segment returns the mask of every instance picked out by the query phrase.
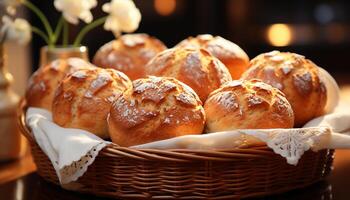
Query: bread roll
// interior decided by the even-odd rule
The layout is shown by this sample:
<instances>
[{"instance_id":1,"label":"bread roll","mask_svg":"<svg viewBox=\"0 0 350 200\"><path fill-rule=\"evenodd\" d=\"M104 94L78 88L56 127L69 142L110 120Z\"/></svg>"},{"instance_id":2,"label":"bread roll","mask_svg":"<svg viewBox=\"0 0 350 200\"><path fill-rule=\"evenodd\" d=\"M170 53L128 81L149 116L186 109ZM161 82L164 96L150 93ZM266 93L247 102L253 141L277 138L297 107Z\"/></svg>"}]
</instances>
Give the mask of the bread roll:
<instances>
[{"instance_id":1,"label":"bread roll","mask_svg":"<svg viewBox=\"0 0 350 200\"><path fill-rule=\"evenodd\" d=\"M226 82L232 80L230 73L227 69L218 59L214 57L207 51L203 49L183 48L172 48L164 51L160 53L149 62L146 67L146 73L150 75L166 77L173 77L190 86L199 96L202 102L204 102L211 91L212 92Z\"/></svg>"},{"instance_id":2,"label":"bread roll","mask_svg":"<svg viewBox=\"0 0 350 200\"><path fill-rule=\"evenodd\" d=\"M43 67L38 69L32 76L29 81L29 84L26 93L27 106L32 107L37 107L46 109L51 111L52 102L54 95L54 93L60 81L69 73L75 72L80 69L86 69L94 67L93 65L81 59L77 58L71 58L67 59L59 59L54 61Z\"/></svg>"},{"instance_id":3,"label":"bread roll","mask_svg":"<svg viewBox=\"0 0 350 200\"><path fill-rule=\"evenodd\" d=\"M228 83L211 93L204 105L207 118L206 127L206 132L215 132L232 130L237 129L257 129L280 128L292 128L294 124L294 117L292 108L282 92L275 88L258 80L245 81L237 80Z\"/></svg>"},{"instance_id":4,"label":"bread roll","mask_svg":"<svg viewBox=\"0 0 350 200\"><path fill-rule=\"evenodd\" d=\"M56 91L52 106L53 121L62 127L83 129L95 134L104 139L109 138L107 122L107 116L110 110L112 103L116 98L119 95L126 90L132 88L132 83L126 75L121 72L111 69L94 68L96 69L89 69L79 70L65 77L60 84Z\"/></svg>"},{"instance_id":5,"label":"bread roll","mask_svg":"<svg viewBox=\"0 0 350 200\"><path fill-rule=\"evenodd\" d=\"M94 57L93 62L96 66L106 68L112 68L120 71L126 74L132 80L134 80L145 76L144 68L148 61L152 58L158 53L166 49L166 46L159 40L146 34L126 34L117 39L106 44L99 49Z\"/></svg>"},{"instance_id":6,"label":"bread roll","mask_svg":"<svg viewBox=\"0 0 350 200\"><path fill-rule=\"evenodd\" d=\"M327 99L327 93L325 85L320 77L319 68L312 62L303 56L294 53L273 51L271 52L262 54L253 59L250 65L250 69L242 75L242 79L248 80L257 78L281 90L286 96L294 111L295 119L295 125L299 127L314 118L323 114Z\"/></svg>"},{"instance_id":7,"label":"bread roll","mask_svg":"<svg viewBox=\"0 0 350 200\"><path fill-rule=\"evenodd\" d=\"M133 83L133 89L126 92L117 98L112 107L108 121L110 134L113 142L122 146L130 146L137 145L184 135L193 134L201 134L204 128L205 120L205 114L201 102L195 92L190 88L176 79L168 77L154 77L150 76L149 78L135 80Z\"/></svg>"},{"instance_id":8,"label":"bread roll","mask_svg":"<svg viewBox=\"0 0 350 200\"><path fill-rule=\"evenodd\" d=\"M209 34L203 34L196 37L190 37L180 42L176 47L185 47L204 48L210 52L214 56L220 60L221 62L225 64L229 71L233 79L239 79L244 71L248 68L249 64L249 57L239 46L234 43L219 36L214 37Z\"/></svg>"}]
</instances>

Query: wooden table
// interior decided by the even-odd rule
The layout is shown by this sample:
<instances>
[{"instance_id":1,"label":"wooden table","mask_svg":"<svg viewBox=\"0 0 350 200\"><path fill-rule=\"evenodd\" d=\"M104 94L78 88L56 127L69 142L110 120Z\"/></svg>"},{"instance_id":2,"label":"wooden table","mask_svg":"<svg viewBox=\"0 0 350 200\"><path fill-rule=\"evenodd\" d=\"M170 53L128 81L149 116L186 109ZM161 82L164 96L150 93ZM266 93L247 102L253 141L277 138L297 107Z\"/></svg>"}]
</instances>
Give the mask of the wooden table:
<instances>
[{"instance_id":1,"label":"wooden table","mask_svg":"<svg viewBox=\"0 0 350 200\"><path fill-rule=\"evenodd\" d=\"M35 173L36 168L29 152L22 158L14 162L0 163L0 200L46 200L62 200L60 199L76 200L85 199L83 200L96 199L96 197L66 191L57 186L51 184L45 181ZM336 150L336 154L334 162L334 169L330 176L325 180L321 182L300 190L296 190L276 196L261 198L259 199L303 199L307 200L311 199L320 200L350 200L350 150ZM341 94L342 101L343 100L350 103L350 85L348 86L342 87Z\"/></svg>"},{"instance_id":2,"label":"wooden table","mask_svg":"<svg viewBox=\"0 0 350 200\"><path fill-rule=\"evenodd\" d=\"M19 178L35 171L36 167L30 153L29 148L27 146L27 150L24 156L20 159L19 160L0 163L0 185L11 181Z\"/></svg>"}]
</instances>

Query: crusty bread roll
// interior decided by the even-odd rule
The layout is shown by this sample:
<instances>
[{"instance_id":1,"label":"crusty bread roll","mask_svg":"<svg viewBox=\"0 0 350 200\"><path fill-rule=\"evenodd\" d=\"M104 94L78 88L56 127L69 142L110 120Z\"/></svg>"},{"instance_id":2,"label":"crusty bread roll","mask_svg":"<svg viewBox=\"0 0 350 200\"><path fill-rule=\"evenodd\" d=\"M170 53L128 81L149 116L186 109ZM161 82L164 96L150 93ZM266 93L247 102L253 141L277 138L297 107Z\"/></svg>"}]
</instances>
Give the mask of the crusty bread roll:
<instances>
[{"instance_id":1,"label":"crusty bread roll","mask_svg":"<svg viewBox=\"0 0 350 200\"><path fill-rule=\"evenodd\" d=\"M235 80L228 83L211 93L204 105L207 118L206 127L206 132L215 132L232 130L237 129L256 129L279 128L292 128L294 124L294 117L292 108L282 92L275 88L258 80L245 81Z\"/></svg>"},{"instance_id":2,"label":"crusty bread roll","mask_svg":"<svg viewBox=\"0 0 350 200\"><path fill-rule=\"evenodd\" d=\"M227 69L218 59L214 57L207 51L203 49L185 48L172 48L164 51L160 53L149 62L146 67L146 74L150 75L166 77L173 77L190 86L199 96L202 102L204 102L211 91L212 92L226 82L232 80L230 73Z\"/></svg>"},{"instance_id":3,"label":"crusty bread roll","mask_svg":"<svg viewBox=\"0 0 350 200\"><path fill-rule=\"evenodd\" d=\"M145 77L144 67L150 59L151 59L158 53L166 49L166 46L159 40L146 34L125 34L117 39L110 42L101 47L97 52L93 60L93 62L96 66L106 68L112 68L120 71L126 74L132 80L139 79L137 78Z\"/></svg>"},{"instance_id":4,"label":"crusty bread roll","mask_svg":"<svg viewBox=\"0 0 350 200\"><path fill-rule=\"evenodd\" d=\"M195 92L188 86L173 78L167 77L155 77L151 76L147 78L133 81L133 89L127 91L118 97L112 106L108 120L109 130L112 141L117 144L123 146L131 146L174 137L191 134L201 134L204 128L205 120L205 114L201 102Z\"/></svg>"},{"instance_id":5,"label":"crusty bread roll","mask_svg":"<svg viewBox=\"0 0 350 200\"><path fill-rule=\"evenodd\" d=\"M38 107L46 109L51 111L52 102L54 95L54 93L60 81L69 73L75 72L80 69L84 69L93 68L93 65L81 59L77 58L71 58L67 59L59 59L52 62L38 69L31 77L29 81L29 84L27 89L26 94L27 105L31 107Z\"/></svg>"},{"instance_id":6,"label":"crusty bread roll","mask_svg":"<svg viewBox=\"0 0 350 200\"><path fill-rule=\"evenodd\" d=\"M253 59L251 62L249 70L242 75L242 79L248 80L257 78L281 90L286 96L294 111L295 119L295 124L298 128L308 121L323 114L327 99L327 92L324 84L320 77L319 68L312 62L303 56L294 53L273 51L271 52L262 54Z\"/></svg>"},{"instance_id":7,"label":"crusty bread roll","mask_svg":"<svg viewBox=\"0 0 350 200\"><path fill-rule=\"evenodd\" d=\"M233 79L239 79L244 71L248 68L249 64L249 57L239 46L234 43L219 36L214 37L209 34L203 34L196 37L190 37L180 42L176 47L185 47L204 48L210 52L214 56L220 60L221 62L225 64L229 71Z\"/></svg>"},{"instance_id":8,"label":"crusty bread roll","mask_svg":"<svg viewBox=\"0 0 350 200\"><path fill-rule=\"evenodd\" d=\"M116 70L110 69L95 68L93 69L89 69L79 70L66 76L61 82L56 91L52 107L53 121L62 127L83 129L95 134L104 139L109 138L107 122L107 116L110 110L112 103L116 98L119 95L126 90L132 88L132 83L126 75Z\"/></svg>"}]
</instances>

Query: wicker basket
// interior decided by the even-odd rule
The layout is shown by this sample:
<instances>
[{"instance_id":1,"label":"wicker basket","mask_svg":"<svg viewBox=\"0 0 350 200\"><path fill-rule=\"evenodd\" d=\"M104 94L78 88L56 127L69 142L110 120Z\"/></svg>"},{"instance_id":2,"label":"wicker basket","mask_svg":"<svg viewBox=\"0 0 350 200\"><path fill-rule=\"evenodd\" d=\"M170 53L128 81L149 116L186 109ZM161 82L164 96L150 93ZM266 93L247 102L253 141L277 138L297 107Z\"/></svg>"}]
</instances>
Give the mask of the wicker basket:
<instances>
[{"instance_id":1,"label":"wicker basket","mask_svg":"<svg viewBox=\"0 0 350 200\"><path fill-rule=\"evenodd\" d=\"M79 192L92 194L98 196L126 199L234 199L270 195L308 186L322 179L332 170L333 150L323 150L316 153L311 151L306 152L302 157L297 166L288 165L285 159L275 153L267 147L255 147L247 149L215 150L208 151L179 149L169 150L141 149L134 149L122 147L113 144L101 150L95 161L78 181L83 186ZM22 132L30 142L33 156L38 169L38 174L46 180L55 184L59 184L55 171L48 158L36 143L29 135L30 131L26 126L24 112L26 108L25 101L22 101L19 111L19 124Z\"/></svg>"}]
</instances>

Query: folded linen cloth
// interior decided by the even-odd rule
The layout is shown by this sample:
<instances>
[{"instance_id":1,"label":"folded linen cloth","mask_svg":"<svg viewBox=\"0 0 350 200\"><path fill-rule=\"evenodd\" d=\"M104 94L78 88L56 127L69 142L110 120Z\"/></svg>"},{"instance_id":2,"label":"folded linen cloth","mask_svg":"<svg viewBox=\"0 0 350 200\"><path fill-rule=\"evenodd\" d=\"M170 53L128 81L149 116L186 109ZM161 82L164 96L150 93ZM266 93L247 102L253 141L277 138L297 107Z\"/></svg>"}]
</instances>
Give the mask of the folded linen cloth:
<instances>
[{"instance_id":1,"label":"folded linen cloth","mask_svg":"<svg viewBox=\"0 0 350 200\"><path fill-rule=\"evenodd\" d=\"M101 139L93 134L83 130L75 129L63 128L52 122L51 113L46 110L37 108L28 108L26 115L26 123L31 128L33 136L36 141L45 154L48 156L55 170L61 184L67 184L73 181L75 181L86 172L88 166L92 164L101 149L110 143Z\"/></svg>"},{"instance_id":2,"label":"folded linen cloth","mask_svg":"<svg viewBox=\"0 0 350 200\"><path fill-rule=\"evenodd\" d=\"M309 128L285 129L253 129L237 130L199 135L188 135L161 141L158 141L146 144L135 146L132 148L149 149L199 149L203 150L224 149L229 149L253 146L261 144L266 145L272 149L276 153L286 158L287 162L292 165L296 165L305 151L316 148L319 149L327 148L328 143L328 139L331 135L331 130L327 127L313 127ZM348 140L350 142L350 135Z\"/></svg>"}]
</instances>

